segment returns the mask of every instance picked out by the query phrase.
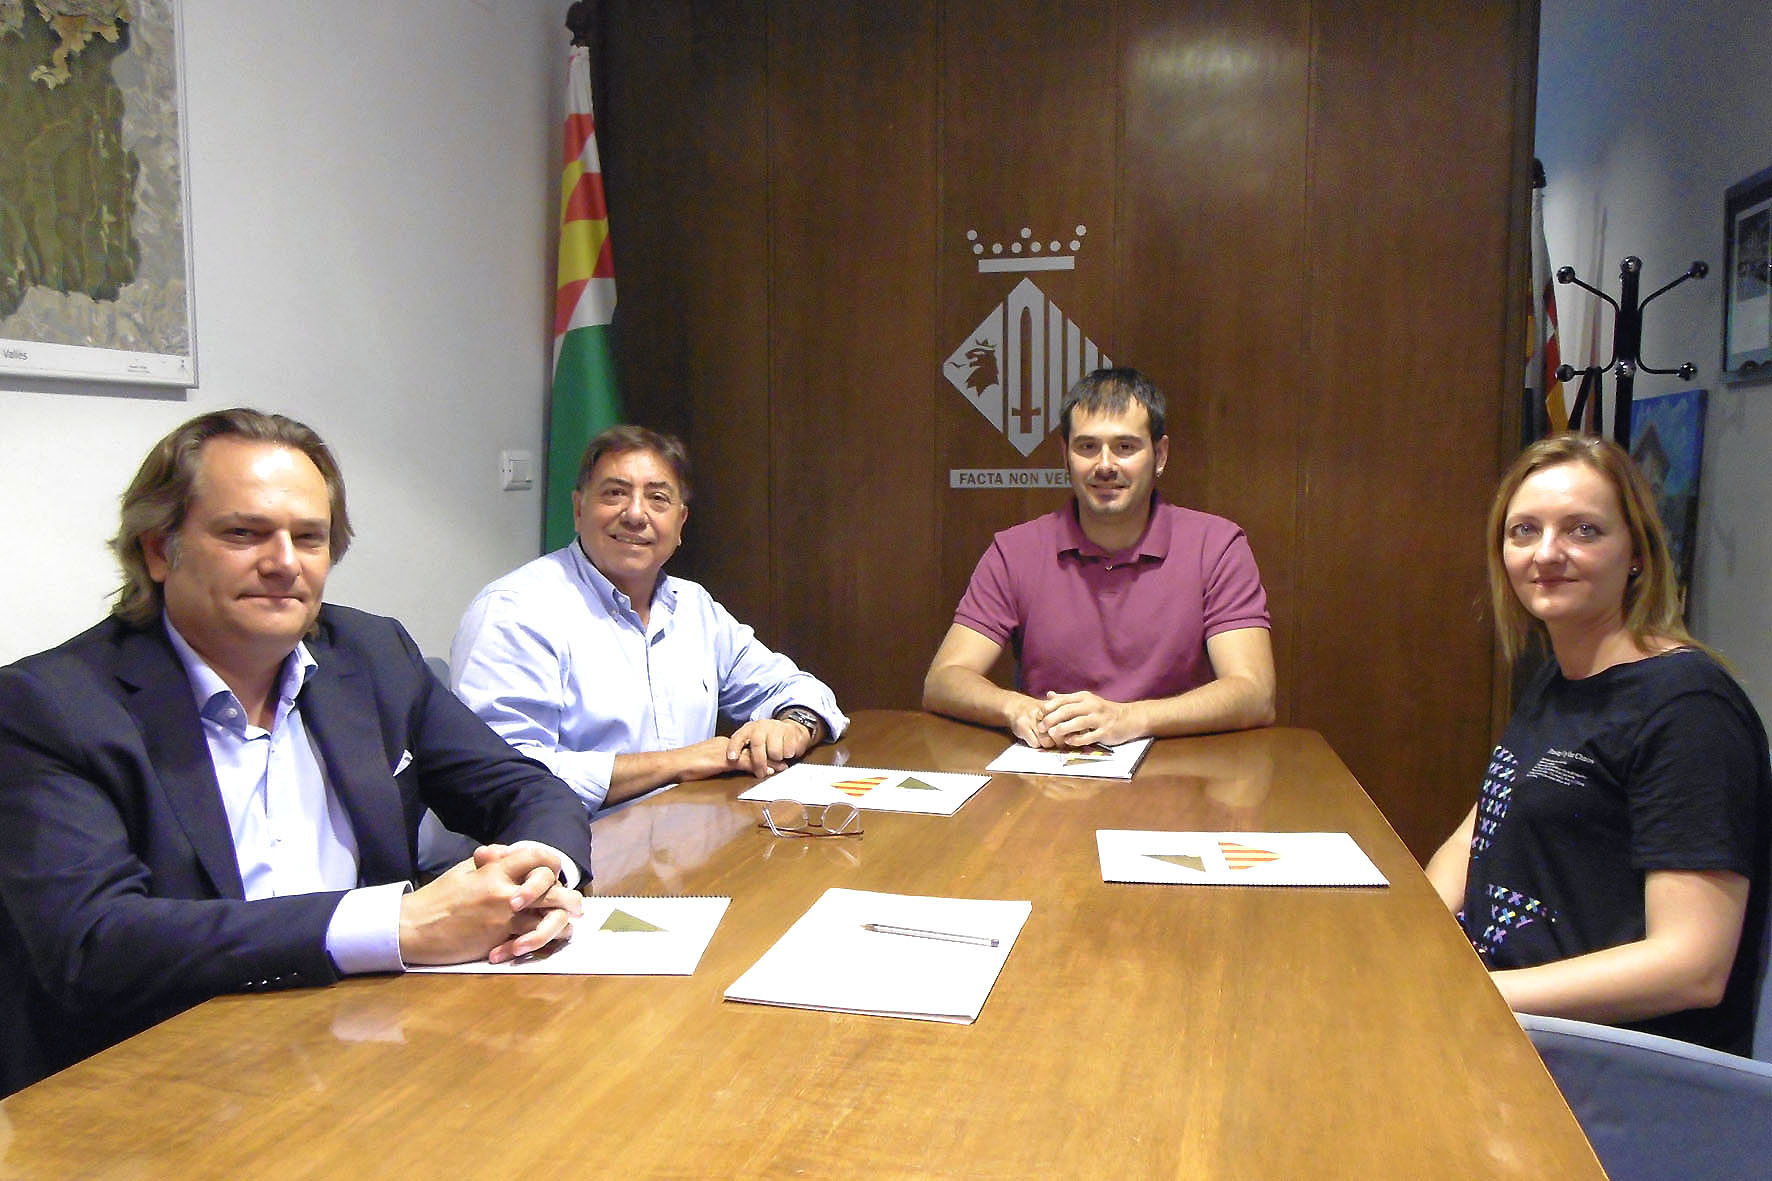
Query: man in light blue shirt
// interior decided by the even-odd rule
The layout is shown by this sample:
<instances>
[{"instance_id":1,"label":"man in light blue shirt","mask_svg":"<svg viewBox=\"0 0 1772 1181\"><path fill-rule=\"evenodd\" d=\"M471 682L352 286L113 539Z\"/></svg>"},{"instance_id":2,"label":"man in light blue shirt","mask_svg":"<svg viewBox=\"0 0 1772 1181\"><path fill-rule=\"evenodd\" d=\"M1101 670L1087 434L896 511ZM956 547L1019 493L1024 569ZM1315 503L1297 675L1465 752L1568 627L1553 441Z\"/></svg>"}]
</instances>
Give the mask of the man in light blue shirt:
<instances>
[{"instance_id":1,"label":"man in light blue shirt","mask_svg":"<svg viewBox=\"0 0 1772 1181\"><path fill-rule=\"evenodd\" d=\"M767 777L828 737L839 737L848 723L827 686L759 642L697 583L661 573L680 542L690 495L687 452L678 439L635 426L618 426L601 433L586 449L573 499L577 540L498 579L476 595L457 630L451 653L453 688L475 713L518 750L544 764L577 792L592 812L663 785L735 772ZM714 736L721 715L740 723L730 737Z\"/></svg>"}]
</instances>

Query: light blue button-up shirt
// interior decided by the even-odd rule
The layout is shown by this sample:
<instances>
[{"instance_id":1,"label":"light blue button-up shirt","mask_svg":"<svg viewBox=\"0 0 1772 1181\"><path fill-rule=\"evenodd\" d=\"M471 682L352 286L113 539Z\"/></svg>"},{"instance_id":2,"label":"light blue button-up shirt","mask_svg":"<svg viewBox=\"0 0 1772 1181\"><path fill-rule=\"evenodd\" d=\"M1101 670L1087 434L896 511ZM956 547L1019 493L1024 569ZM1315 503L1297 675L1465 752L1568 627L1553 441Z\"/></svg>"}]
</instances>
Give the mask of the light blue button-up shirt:
<instances>
[{"instance_id":1,"label":"light blue button-up shirt","mask_svg":"<svg viewBox=\"0 0 1772 1181\"><path fill-rule=\"evenodd\" d=\"M398 943L400 898L410 886L405 882L359 888L358 848L349 818L327 780L324 763L310 741L300 713L299 692L319 666L303 643L283 662L274 714L269 730L251 724L236 696L168 620L165 629L186 673L199 714L232 836L246 900L332 890L349 891L334 912L326 935L326 949L341 974L403 970Z\"/></svg>"},{"instance_id":2,"label":"light blue button-up shirt","mask_svg":"<svg viewBox=\"0 0 1772 1181\"><path fill-rule=\"evenodd\" d=\"M714 736L720 716L743 722L770 717L789 704L818 712L834 739L848 726L829 687L762 643L694 581L661 576L644 625L627 596L594 567L576 540L490 584L471 603L455 636L450 660L453 688L477 715L521 752L538 760L574 789L593 812L606 798L616 755L683 748Z\"/></svg>"}]
</instances>

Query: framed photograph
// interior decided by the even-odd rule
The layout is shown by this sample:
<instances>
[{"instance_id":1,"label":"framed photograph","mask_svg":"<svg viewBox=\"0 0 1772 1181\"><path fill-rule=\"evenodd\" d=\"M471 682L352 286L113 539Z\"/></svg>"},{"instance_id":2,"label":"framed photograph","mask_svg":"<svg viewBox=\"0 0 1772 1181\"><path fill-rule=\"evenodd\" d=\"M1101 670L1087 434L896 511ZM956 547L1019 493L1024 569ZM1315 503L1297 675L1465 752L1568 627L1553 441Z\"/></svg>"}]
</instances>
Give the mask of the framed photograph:
<instances>
[{"instance_id":1,"label":"framed photograph","mask_svg":"<svg viewBox=\"0 0 1772 1181\"><path fill-rule=\"evenodd\" d=\"M1724 306L1723 329L1723 379L1731 381L1772 379L1772 167L1729 187L1725 197Z\"/></svg>"},{"instance_id":2,"label":"framed photograph","mask_svg":"<svg viewBox=\"0 0 1772 1181\"><path fill-rule=\"evenodd\" d=\"M196 381L179 0L97 0L72 6L0 1L0 374L189 387Z\"/></svg>"}]
</instances>

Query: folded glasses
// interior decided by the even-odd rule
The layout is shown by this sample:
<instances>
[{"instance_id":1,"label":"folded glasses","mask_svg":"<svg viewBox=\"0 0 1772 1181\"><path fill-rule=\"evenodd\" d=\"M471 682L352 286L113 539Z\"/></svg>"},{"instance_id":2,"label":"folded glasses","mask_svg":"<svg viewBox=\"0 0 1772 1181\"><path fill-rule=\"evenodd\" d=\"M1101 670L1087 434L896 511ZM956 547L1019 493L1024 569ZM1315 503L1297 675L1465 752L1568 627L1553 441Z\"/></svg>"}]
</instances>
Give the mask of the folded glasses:
<instances>
[{"instance_id":1,"label":"folded glasses","mask_svg":"<svg viewBox=\"0 0 1772 1181\"><path fill-rule=\"evenodd\" d=\"M756 827L765 828L778 837L859 837L862 833L859 810L847 803L835 803L824 805L808 805L789 800L767 801L761 805L762 819Z\"/></svg>"}]
</instances>

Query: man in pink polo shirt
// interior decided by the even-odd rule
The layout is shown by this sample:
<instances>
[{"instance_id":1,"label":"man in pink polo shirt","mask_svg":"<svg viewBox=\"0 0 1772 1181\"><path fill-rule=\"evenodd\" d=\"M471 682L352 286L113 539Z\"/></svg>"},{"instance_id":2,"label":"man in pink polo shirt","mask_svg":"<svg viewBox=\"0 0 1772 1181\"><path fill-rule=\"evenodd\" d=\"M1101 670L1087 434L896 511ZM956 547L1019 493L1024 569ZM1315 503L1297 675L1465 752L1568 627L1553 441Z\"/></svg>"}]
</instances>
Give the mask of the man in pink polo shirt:
<instances>
[{"instance_id":1,"label":"man in pink polo shirt","mask_svg":"<svg viewBox=\"0 0 1772 1181\"><path fill-rule=\"evenodd\" d=\"M1075 499L1065 508L998 533L981 560L925 679L923 707L964 720L1005 727L1028 745L1051 748L1263 726L1274 719L1275 678L1265 593L1243 530L1229 520L1165 503L1154 487L1168 460L1164 397L1135 369L1096 370L1068 392L1059 417ZM1021 691L999 688L987 676L1006 646L1017 654Z\"/></svg>"}]
</instances>

